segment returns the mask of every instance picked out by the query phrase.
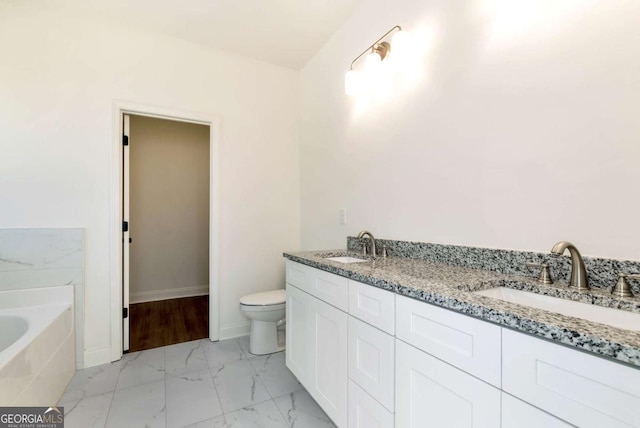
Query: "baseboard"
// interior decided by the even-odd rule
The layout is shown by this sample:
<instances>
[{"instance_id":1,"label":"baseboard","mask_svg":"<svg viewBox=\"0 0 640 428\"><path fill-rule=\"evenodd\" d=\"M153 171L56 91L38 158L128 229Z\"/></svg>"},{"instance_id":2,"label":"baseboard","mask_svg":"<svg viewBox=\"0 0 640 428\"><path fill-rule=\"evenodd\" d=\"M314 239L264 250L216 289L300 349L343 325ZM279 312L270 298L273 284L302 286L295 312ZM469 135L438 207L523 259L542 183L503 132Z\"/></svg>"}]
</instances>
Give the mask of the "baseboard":
<instances>
[{"instance_id":1,"label":"baseboard","mask_svg":"<svg viewBox=\"0 0 640 428\"><path fill-rule=\"evenodd\" d=\"M86 368L96 366L103 364L110 363L111 361L111 349L107 347L90 350L85 350L84 357L84 367L77 367L77 369Z\"/></svg>"},{"instance_id":2,"label":"baseboard","mask_svg":"<svg viewBox=\"0 0 640 428\"><path fill-rule=\"evenodd\" d=\"M140 292L130 292L130 304L140 303L178 298L200 296L209 294L209 285L200 286L177 288Z\"/></svg>"},{"instance_id":3,"label":"baseboard","mask_svg":"<svg viewBox=\"0 0 640 428\"><path fill-rule=\"evenodd\" d=\"M243 336L248 335L250 331L250 320L245 322L239 323L227 326L220 327L220 340L230 339Z\"/></svg>"}]
</instances>

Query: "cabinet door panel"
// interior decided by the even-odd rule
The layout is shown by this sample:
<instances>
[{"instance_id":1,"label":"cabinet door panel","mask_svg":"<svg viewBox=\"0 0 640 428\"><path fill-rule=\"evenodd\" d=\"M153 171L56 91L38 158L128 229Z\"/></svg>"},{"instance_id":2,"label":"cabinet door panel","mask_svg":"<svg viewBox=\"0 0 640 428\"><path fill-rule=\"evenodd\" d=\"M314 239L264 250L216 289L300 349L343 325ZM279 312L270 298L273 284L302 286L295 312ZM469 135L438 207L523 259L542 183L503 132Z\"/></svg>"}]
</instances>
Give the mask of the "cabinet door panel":
<instances>
[{"instance_id":1,"label":"cabinet door panel","mask_svg":"<svg viewBox=\"0 0 640 428\"><path fill-rule=\"evenodd\" d=\"M583 427L640 427L640 370L635 369L565 347L508 330L503 328L503 390L570 423Z\"/></svg>"},{"instance_id":2,"label":"cabinet door panel","mask_svg":"<svg viewBox=\"0 0 640 428\"><path fill-rule=\"evenodd\" d=\"M488 384L417 349L396 339L396 426L410 428L436 427L459 428L500 427L500 391Z\"/></svg>"},{"instance_id":3,"label":"cabinet door panel","mask_svg":"<svg viewBox=\"0 0 640 428\"><path fill-rule=\"evenodd\" d=\"M554 417L549 414L513 397L508 394L502 393L502 423L501 428L570 428L574 426Z\"/></svg>"},{"instance_id":4,"label":"cabinet door panel","mask_svg":"<svg viewBox=\"0 0 640 428\"><path fill-rule=\"evenodd\" d=\"M313 297L313 304L311 312L312 334L313 339L309 351L314 356L313 371L313 383L309 391L314 398L331 419L340 427L345 427L347 423L347 335L348 328L347 314Z\"/></svg>"},{"instance_id":5,"label":"cabinet door panel","mask_svg":"<svg viewBox=\"0 0 640 428\"><path fill-rule=\"evenodd\" d=\"M348 419L349 423L349 428L394 428L394 415L386 409L378 402L366 392L351 380L349 382L349 415Z\"/></svg>"},{"instance_id":6,"label":"cabinet door panel","mask_svg":"<svg viewBox=\"0 0 640 428\"><path fill-rule=\"evenodd\" d=\"M309 351L310 339L310 332L309 315L312 309L312 297L287 283L286 288L287 297L286 310L286 365L302 384L306 384L310 381L311 355Z\"/></svg>"},{"instance_id":7,"label":"cabinet door panel","mask_svg":"<svg viewBox=\"0 0 640 428\"><path fill-rule=\"evenodd\" d=\"M486 322L429 304L402 296L396 296L396 337L499 388L501 384L501 328Z\"/></svg>"},{"instance_id":8,"label":"cabinet door panel","mask_svg":"<svg viewBox=\"0 0 640 428\"><path fill-rule=\"evenodd\" d=\"M394 411L394 382L395 338L361 321L349 316L348 365L349 377L372 396L386 407L390 411Z\"/></svg>"},{"instance_id":9,"label":"cabinet door panel","mask_svg":"<svg viewBox=\"0 0 640 428\"><path fill-rule=\"evenodd\" d=\"M369 324L391 335L395 335L395 294L391 292L352 280L349 280L349 314L356 317Z\"/></svg>"}]
</instances>

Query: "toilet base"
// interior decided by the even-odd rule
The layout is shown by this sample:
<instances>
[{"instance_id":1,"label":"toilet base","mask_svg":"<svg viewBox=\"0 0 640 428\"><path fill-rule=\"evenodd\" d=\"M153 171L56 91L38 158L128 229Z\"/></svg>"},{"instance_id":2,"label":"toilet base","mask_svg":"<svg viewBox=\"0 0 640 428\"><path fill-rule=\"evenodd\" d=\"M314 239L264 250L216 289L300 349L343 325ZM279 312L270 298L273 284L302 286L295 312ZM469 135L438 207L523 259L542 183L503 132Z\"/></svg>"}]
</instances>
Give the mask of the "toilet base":
<instances>
[{"instance_id":1,"label":"toilet base","mask_svg":"<svg viewBox=\"0 0 640 428\"><path fill-rule=\"evenodd\" d=\"M285 350L284 341L283 339L279 344L278 335L277 322L268 322L255 320L251 320L251 325L249 347L249 352L254 355L264 355L282 351Z\"/></svg>"}]
</instances>

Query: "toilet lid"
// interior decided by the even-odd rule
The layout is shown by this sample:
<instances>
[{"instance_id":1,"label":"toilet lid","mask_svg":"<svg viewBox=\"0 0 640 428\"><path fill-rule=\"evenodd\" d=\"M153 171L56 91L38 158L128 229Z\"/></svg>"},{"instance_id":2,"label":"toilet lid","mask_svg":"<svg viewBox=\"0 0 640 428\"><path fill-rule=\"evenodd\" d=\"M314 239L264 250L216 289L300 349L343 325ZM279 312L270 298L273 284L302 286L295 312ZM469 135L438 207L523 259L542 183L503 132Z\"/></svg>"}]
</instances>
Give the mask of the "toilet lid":
<instances>
[{"instance_id":1,"label":"toilet lid","mask_svg":"<svg viewBox=\"0 0 640 428\"><path fill-rule=\"evenodd\" d=\"M270 305L281 304L286 302L286 291L283 289L272 291L257 293L245 296L240 299L240 303L244 305L261 306L266 305Z\"/></svg>"}]
</instances>

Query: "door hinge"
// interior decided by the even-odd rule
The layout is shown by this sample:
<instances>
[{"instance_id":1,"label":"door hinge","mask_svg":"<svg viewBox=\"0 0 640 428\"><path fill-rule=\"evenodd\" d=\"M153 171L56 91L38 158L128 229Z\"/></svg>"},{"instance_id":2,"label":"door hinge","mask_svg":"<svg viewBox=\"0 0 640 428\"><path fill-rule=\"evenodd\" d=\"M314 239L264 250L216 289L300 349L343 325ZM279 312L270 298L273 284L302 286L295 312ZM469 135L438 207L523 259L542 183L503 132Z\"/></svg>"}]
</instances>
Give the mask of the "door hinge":
<instances>
[{"instance_id":1,"label":"door hinge","mask_svg":"<svg viewBox=\"0 0 640 428\"><path fill-rule=\"evenodd\" d=\"M124 146L128 146L129 144L129 136L125 135L123 135L123 144Z\"/></svg>"},{"instance_id":2,"label":"door hinge","mask_svg":"<svg viewBox=\"0 0 640 428\"><path fill-rule=\"evenodd\" d=\"M122 226L122 231L124 232L128 232L129 228L129 223L127 221L123 221Z\"/></svg>"},{"instance_id":3,"label":"door hinge","mask_svg":"<svg viewBox=\"0 0 640 428\"><path fill-rule=\"evenodd\" d=\"M123 318L127 318L128 316L128 308L124 307L126 308L123 308Z\"/></svg>"}]
</instances>

